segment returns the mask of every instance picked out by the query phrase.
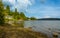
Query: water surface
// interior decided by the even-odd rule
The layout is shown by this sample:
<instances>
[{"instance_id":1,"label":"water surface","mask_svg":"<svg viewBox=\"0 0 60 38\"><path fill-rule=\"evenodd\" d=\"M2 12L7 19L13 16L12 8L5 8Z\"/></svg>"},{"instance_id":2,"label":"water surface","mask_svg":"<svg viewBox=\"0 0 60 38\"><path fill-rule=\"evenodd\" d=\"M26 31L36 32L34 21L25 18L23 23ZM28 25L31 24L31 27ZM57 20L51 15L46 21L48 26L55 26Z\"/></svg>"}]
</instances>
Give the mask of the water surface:
<instances>
[{"instance_id":1,"label":"water surface","mask_svg":"<svg viewBox=\"0 0 60 38\"><path fill-rule=\"evenodd\" d=\"M51 34L48 36L51 36L51 37L49 38L52 38L52 34L54 32L60 32L60 20L38 20L34 21L24 21L24 27L27 28L32 27L33 31L42 32L46 34Z\"/></svg>"}]
</instances>

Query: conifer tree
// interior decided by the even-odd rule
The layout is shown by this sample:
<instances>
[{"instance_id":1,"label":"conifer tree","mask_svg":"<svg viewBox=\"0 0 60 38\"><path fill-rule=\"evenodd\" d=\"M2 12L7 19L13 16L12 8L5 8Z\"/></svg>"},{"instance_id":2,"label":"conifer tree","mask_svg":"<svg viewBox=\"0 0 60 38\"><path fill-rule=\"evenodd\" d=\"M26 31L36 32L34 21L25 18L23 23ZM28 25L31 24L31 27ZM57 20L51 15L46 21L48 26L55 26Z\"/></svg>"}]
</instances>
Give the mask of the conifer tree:
<instances>
[{"instance_id":1,"label":"conifer tree","mask_svg":"<svg viewBox=\"0 0 60 38\"><path fill-rule=\"evenodd\" d=\"M10 6L8 4L6 7L7 14L10 15Z\"/></svg>"}]
</instances>

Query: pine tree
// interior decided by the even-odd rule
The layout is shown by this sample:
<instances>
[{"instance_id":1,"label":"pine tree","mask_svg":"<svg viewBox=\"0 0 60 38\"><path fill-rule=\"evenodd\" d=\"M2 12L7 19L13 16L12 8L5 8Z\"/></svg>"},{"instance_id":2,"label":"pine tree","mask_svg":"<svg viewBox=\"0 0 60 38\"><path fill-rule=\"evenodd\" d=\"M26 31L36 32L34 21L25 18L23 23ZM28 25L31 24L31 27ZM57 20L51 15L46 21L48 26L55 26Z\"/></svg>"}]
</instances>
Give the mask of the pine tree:
<instances>
[{"instance_id":1,"label":"pine tree","mask_svg":"<svg viewBox=\"0 0 60 38\"><path fill-rule=\"evenodd\" d=\"M4 7L2 1L3 0L0 0L0 25L3 25L4 23L4 15L3 10L4 12Z\"/></svg>"},{"instance_id":2,"label":"pine tree","mask_svg":"<svg viewBox=\"0 0 60 38\"><path fill-rule=\"evenodd\" d=\"M6 7L7 14L10 15L10 6L8 4Z\"/></svg>"},{"instance_id":3,"label":"pine tree","mask_svg":"<svg viewBox=\"0 0 60 38\"><path fill-rule=\"evenodd\" d=\"M17 19L18 12L16 8L15 7L14 18L15 19Z\"/></svg>"}]
</instances>

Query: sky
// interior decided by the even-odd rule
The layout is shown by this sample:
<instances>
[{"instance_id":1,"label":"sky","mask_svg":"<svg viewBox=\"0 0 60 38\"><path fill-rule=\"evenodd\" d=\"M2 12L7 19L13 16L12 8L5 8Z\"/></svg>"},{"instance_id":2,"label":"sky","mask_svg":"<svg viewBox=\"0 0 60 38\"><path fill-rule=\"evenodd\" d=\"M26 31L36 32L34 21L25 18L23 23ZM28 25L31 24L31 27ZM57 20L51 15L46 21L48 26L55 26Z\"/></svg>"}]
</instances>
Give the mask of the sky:
<instances>
[{"instance_id":1,"label":"sky","mask_svg":"<svg viewBox=\"0 0 60 38\"><path fill-rule=\"evenodd\" d=\"M60 0L3 0L3 2L5 6L8 5L9 5L12 11L14 11L15 8L17 8L18 12L24 12L27 17L31 17L42 18L60 18Z\"/></svg>"}]
</instances>

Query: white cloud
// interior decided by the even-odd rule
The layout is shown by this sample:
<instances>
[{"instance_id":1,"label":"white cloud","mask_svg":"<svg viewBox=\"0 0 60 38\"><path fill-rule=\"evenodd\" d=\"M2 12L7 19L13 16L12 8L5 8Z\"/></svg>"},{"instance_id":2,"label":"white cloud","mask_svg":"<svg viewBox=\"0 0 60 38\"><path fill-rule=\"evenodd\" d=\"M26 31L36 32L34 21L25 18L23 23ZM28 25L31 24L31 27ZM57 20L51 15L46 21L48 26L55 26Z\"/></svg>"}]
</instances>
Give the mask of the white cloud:
<instances>
[{"instance_id":1,"label":"white cloud","mask_svg":"<svg viewBox=\"0 0 60 38\"><path fill-rule=\"evenodd\" d=\"M15 4L14 5L15 8L20 9L26 10L29 5L33 5L32 4L29 0L17 0L17 3Z\"/></svg>"},{"instance_id":2,"label":"white cloud","mask_svg":"<svg viewBox=\"0 0 60 38\"><path fill-rule=\"evenodd\" d=\"M56 17L60 16L60 7L46 7L44 10L40 11L44 16L48 18L49 17Z\"/></svg>"},{"instance_id":3,"label":"white cloud","mask_svg":"<svg viewBox=\"0 0 60 38\"><path fill-rule=\"evenodd\" d=\"M34 14L35 17L40 18L44 18L55 17L55 18L60 16L60 7L58 7L46 6L45 7L39 6L41 7L33 9L29 9L26 11L30 14Z\"/></svg>"},{"instance_id":4,"label":"white cloud","mask_svg":"<svg viewBox=\"0 0 60 38\"><path fill-rule=\"evenodd\" d=\"M20 9L26 10L28 7L29 5L30 7L33 3L32 2L34 1L28 0L16 0L18 1L14 0L3 0L3 2L9 3L13 5L12 9L13 8L17 8L20 12Z\"/></svg>"},{"instance_id":5,"label":"white cloud","mask_svg":"<svg viewBox=\"0 0 60 38\"><path fill-rule=\"evenodd\" d=\"M16 1L14 0L7 0L11 3L14 3Z\"/></svg>"}]
</instances>

